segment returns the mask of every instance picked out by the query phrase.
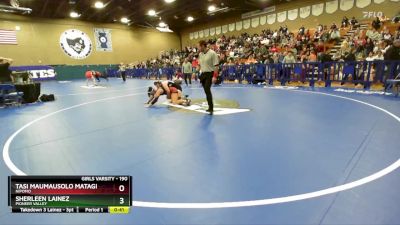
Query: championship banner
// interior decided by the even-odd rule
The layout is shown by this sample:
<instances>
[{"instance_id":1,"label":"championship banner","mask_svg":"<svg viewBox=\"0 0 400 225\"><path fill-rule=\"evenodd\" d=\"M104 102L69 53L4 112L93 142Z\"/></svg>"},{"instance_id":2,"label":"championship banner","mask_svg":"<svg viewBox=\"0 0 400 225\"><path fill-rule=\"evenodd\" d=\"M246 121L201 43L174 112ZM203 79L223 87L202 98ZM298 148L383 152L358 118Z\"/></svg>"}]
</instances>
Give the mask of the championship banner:
<instances>
[{"instance_id":1,"label":"championship banner","mask_svg":"<svg viewBox=\"0 0 400 225\"><path fill-rule=\"evenodd\" d=\"M204 32L204 36L207 37L210 35L210 30L209 29L205 29Z\"/></svg>"},{"instance_id":2,"label":"championship banner","mask_svg":"<svg viewBox=\"0 0 400 225\"><path fill-rule=\"evenodd\" d=\"M204 36L204 31L202 30L198 32L199 34L199 38L203 38Z\"/></svg>"},{"instance_id":3,"label":"championship banner","mask_svg":"<svg viewBox=\"0 0 400 225\"><path fill-rule=\"evenodd\" d=\"M319 16L323 13L324 3L322 3L318 4L312 5L312 15L315 16Z\"/></svg>"},{"instance_id":4,"label":"championship banner","mask_svg":"<svg viewBox=\"0 0 400 225\"><path fill-rule=\"evenodd\" d=\"M383 3L384 2L386 1L384 0L374 0L374 3L379 4Z\"/></svg>"},{"instance_id":5,"label":"championship banner","mask_svg":"<svg viewBox=\"0 0 400 225\"><path fill-rule=\"evenodd\" d=\"M228 31L228 25L223 25L222 28L222 33L227 33Z\"/></svg>"},{"instance_id":6,"label":"championship banner","mask_svg":"<svg viewBox=\"0 0 400 225\"><path fill-rule=\"evenodd\" d=\"M242 30L243 25L242 21L238 21L240 22L236 22L236 31L238 31Z\"/></svg>"},{"instance_id":7,"label":"championship banner","mask_svg":"<svg viewBox=\"0 0 400 225\"><path fill-rule=\"evenodd\" d=\"M216 31L216 35L220 35L221 33L221 26L219 26L215 28Z\"/></svg>"},{"instance_id":8,"label":"championship banner","mask_svg":"<svg viewBox=\"0 0 400 225\"><path fill-rule=\"evenodd\" d=\"M232 32L235 30L235 23L231 23L230 25L229 23L229 31Z\"/></svg>"},{"instance_id":9,"label":"championship banner","mask_svg":"<svg viewBox=\"0 0 400 225\"><path fill-rule=\"evenodd\" d=\"M301 7L300 10L300 18L304 18L303 19L308 17L309 15L310 17L311 11L311 6L307 6L305 7Z\"/></svg>"},{"instance_id":10,"label":"championship banner","mask_svg":"<svg viewBox=\"0 0 400 225\"><path fill-rule=\"evenodd\" d=\"M190 33L189 37L191 41L192 39L193 41L193 33Z\"/></svg>"},{"instance_id":11,"label":"championship banner","mask_svg":"<svg viewBox=\"0 0 400 225\"><path fill-rule=\"evenodd\" d=\"M373 0L356 0L356 6L359 8L364 8L371 4L371 1Z\"/></svg>"},{"instance_id":12,"label":"championship banner","mask_svg":"<svg viewBox=\"0 0 400 225\"><path fill-rule=\"evenodd\" d=\"M338 9L338 0L332 0L334 1L330 1L326 2L326 12L329 14L331 14L337 11Z\"/></svg>"},{"instance_id":13,"label":"championship banner","mask_svg":"<svg viewBox=\"0 0 400 225\"><path fill-rule=\"evenodd\" d=\"M351 9L352 7L353 9L354 4L354 0L341 0L340 5L340 9L343 11L347 11Z\"/></svg>"},{"instance_id":14,"label":"championship banner","mask_svg":"<svg viewBox=\"0 0 400 225\"><path fill-rule=\"evenodd\" d=\"M261 16L260 19L260 25L265 25L267 21L267 17L265 16Z\"/></svg>"},{"instance_id":15,"label":"championship banner","mask_svg":"<svg viewBox=\"0 0 400 225\"><path fill-rule=\"evenodd\" d=\"M286 21L287 15L287 11L284 11L277 14L277 20L278 22L282 22Z\"/></svg>"},{"instance_id":16,"label":"championship banner","mask_svg":"<svg viewBox=\"0 0 400 225\"><path fill-rule=\"evenodd\" d=\"M297 19L298 15L298 9L292 9L294 10L289 10L288 13L288 18L289 20L293 20Z\"/></svg>"},{"instance_id":17,"label":"championship banner","mask_svg":"<svg viewBox=\"0 0 400 225\"><path fill-rule=\"evenodd\" d=\"M110 52L112 52L112 46L111 31L110 29L96 28L95 27L94 32L95 37L96 49L97 51Z\"/></svg>"},{"instance_id":18,"label":"championship banner","mask_svg":"<svg viewBox=\"0 0 400 225\"><path fill-rule=\"evenodd\" d=\"M268 24L272 24L276 22L276 14L271 14L267 16L267 22Z\"/></svg>"},{"instance_id":19,"label":"championship banner","mask_svg":"<svg viewBox=\"0 0 400 225\"><path fill-rule=\"evenodd\" d=\"M245 29L249 29L251 24L251 20L249 19L245 20L243 22L243 28Z\"/></svg>"},{"instance_id":20,"label":"championship banner","mask_svg":"<svg viewBox=\"0 0 400 225\"><path fill-rule=\"evenodd\" d=\"M211 28L210 29L210 36L214 36L216 32L215 27Z\"/></svg>"},{"instance_id":21,"label":"championship banner","mask_svg":"<svg viewBox=\"0 0 400 225\"><path fill-rule=\"evenodd\" d=\"M254 28L258 27L260 22L259 17L254 17L256 18L252 18L251 23L251 27Z\"/></svg>"},{"instance_id":22,"label":"championship banner","mask_svg":"<svg viewBox=\"0 0 400 225\"><path fill-rule=\"evenodd\" d=\"M194 39L198 39L199 35L198 32L194 32Z\"/></svg>"}]
</instances>

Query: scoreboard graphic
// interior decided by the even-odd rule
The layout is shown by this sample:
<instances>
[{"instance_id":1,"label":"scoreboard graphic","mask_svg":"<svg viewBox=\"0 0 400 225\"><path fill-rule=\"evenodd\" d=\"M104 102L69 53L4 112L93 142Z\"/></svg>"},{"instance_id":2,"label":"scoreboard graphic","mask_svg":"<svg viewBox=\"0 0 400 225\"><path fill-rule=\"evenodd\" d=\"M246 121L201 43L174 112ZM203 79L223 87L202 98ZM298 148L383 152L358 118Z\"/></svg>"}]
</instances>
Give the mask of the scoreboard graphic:
<instances>
[{"instance_id":1,"label":"scoreboard graphic","mask_svg":"<svg viewBox=\"0 0 400 225\"><path fill-rule=\"evenodd\" d=\"M132 200L132 180L131 176L9 176L8 180L9 188L8 203L13 213L111 213L120 214L129 213Z\"/></svg>"}]
</instances>

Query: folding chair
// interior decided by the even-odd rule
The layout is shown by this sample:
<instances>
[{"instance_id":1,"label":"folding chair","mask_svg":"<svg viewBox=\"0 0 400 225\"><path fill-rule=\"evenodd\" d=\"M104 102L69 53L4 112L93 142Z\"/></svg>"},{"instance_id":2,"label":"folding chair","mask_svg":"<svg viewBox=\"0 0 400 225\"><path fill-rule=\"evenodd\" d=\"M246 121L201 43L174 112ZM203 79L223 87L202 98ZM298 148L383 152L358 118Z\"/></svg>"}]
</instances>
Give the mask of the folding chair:
<instances>
[{"instance_id":1,"label":"folding chair","mask_svg":"<svg viewBox=\"0 0 400 225\"><path fill-rule=\"evenodd\" d=\"M389 88L392 88L392 93L397 97L399 95L400 83L400 72L394 79L390 79L386 80L386 82L384 92L386 93Z\"/></svg>"},{"instance_id":2,"label":"folding chair","mask_svg":"<svg viewBox=\"0 0 400 225\"><path fill-rule=\"evenodd\" d=\"M1 101L0 102L6 106L10 106L15 105L19 106L22 104L22 100L23 92L17 92L15 86L10 84L0 84L0 97Z\"/></svg>"}]
</instances>

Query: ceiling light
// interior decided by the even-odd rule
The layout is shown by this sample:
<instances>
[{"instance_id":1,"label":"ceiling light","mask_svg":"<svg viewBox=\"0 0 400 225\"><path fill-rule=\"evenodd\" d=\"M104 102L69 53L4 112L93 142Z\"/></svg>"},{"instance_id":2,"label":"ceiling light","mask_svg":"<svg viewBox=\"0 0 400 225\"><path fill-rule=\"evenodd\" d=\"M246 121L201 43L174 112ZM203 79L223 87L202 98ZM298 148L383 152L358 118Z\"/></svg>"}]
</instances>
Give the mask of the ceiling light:
<instances>
[{"instance_id":1,"label":"ceiling light","mask_svg":"<svg viewBox=\"0 0 400 225\"><path fill-rule=\"evenodd\" d=\"M216 10L216 7L213 5L212 5L208 7L208 11L212 12Z\"/></svg>"},{"instance_id":2,"label":"ceiling light","mask_svg":"<svg viewBox=\"0 0 400 225\"><path fill-rule=\"evenodd\" d=\"M156 16L156 11L152 9L153 10L149 10L148 13L149 16Z\"/></svg>"},{"instance_id":3,"label":"ceiling light","mask_svg":"<svg viewBox=\"0 0 400 225\"><path fill-rule=\"evenodd\" d=\"M166 3L171 3L175 1L176 0L165 0Z\"/></svg>"},{"instance_id":4,"label":"ceiling light","mask_svg":"<svg viewBox=\"0 0 400 225\"><path fill-rule=\"evenodd\" d=\"M159 27L166 27L168 25L166 23L162 22L160 22L159 25Z\"/></svg>"},{"instance_id":5,"label":"ceiling light","mask_svg":"<svg viewBox=\"0 0 400 225\"><path fill-rule=\"evenodd\" d=\"M104 3L100 1L97 1L94 6L95 6L95 8L101 9L105 7Z\"/></svg>"},{"instance_id":6,"label":"ceiling light","mask_svg":"<svg viewBox=\"0 0 400 225\"><path fill-rule=\"evenodd\" d=\"M188 18L187 16L187 21L191 22L195 19L191 16L189 16Z\"/></svg>"},{"instance_id":7,"label":"ceiling light","mask_svg":"<svg viewBox=\"0 0 400 225\"><path fill-rule=\"evenodd\" d=\"M71 12L70 15L71 18L76 18L81 17L79 16L81 15L76 12Z\"/></svg>"},{"instance_id":8,"label":"ceiling light","mask_svg":"<svg viewBox=\"0 0 400 225\"><path fill-rule=\"evenodd\" d=\"M123 18L122 17L120 21L122 21L120 22L127 24L125 23L129 23L130 20L128 18L124 17Z\"/></svg>"}]
</instances>

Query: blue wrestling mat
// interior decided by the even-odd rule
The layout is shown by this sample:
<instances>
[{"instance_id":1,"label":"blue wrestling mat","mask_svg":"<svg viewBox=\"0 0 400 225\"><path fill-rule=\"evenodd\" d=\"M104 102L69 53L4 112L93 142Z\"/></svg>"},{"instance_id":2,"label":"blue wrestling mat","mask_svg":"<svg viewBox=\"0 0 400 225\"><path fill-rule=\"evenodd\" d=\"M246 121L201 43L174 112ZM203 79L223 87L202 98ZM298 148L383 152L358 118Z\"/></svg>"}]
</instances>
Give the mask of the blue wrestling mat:
<instances>
[{"instance_id":1,"label":"blue wrestling mat","mask_svg":"<svg viewBox=\"0 0 400 225\"><path fill-rule=\"evenodd\" d=\"M0 109L1 126L0 133L3 155L0 165L1 196L0 224L383 224L400 224L400 169L400 152L399 148L400 126L400 98L376 93L361 93L332 89L313 89L281 88L247 85L224 85L212 88L216 108L214 117L206 114L205 95L199 84L184 88L184 93L189 95L194 103L188 108L170 105L163 96L153 108L145 108L147 87L153 82L146 80L128 80L125 84L115 78L102 88L84 88L86 80L79 80L68 83L42 82L42 93L55 93L56 102L39 103L18 107ZM7 175L131 175L133 180L133 205L129 214L121 215L97 214L12 214L7 205Z\"/></svg>"}]
</instances>

